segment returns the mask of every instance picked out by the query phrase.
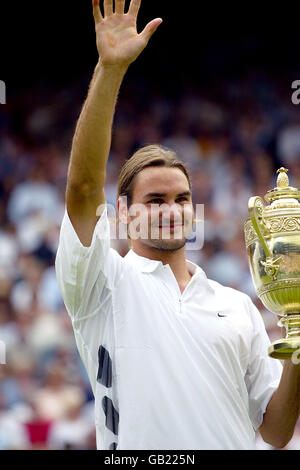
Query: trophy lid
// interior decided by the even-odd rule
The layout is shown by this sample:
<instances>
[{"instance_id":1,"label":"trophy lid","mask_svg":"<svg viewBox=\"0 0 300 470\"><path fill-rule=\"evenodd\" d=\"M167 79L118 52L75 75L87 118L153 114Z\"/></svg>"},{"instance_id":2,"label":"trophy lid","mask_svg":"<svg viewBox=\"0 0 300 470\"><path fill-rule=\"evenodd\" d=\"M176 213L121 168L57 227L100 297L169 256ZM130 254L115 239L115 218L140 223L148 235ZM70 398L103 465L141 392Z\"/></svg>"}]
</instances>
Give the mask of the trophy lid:
<instances>
[{"instance_id":1,"label":"trophy lid","mask_svg":"<svg viewBox=\"0 0 300 470\"><path fill-rule=\"evenodd\" d=\"M278 175L277 180L277 187L272 190L269 190L265 196L265 200L268 202L272 202L281 199L300 199L300 191L296 188L289 186L289 178L287 174L288 169L282 167L277 170Z\"/></svg>"}]
</instances>

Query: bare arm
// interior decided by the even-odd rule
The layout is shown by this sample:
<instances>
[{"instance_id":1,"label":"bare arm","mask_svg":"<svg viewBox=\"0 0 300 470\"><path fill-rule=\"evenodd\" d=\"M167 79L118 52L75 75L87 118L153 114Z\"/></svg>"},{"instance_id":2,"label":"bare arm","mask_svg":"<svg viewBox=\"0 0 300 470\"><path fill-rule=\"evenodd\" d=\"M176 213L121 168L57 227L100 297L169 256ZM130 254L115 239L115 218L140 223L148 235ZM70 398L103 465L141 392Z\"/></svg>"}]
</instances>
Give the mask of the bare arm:
<instances>
[{"instance_id":1,"label":"bare arm","mask_svg":"<svg viewBox=\"0 0 300 470\"><path fill-rule=\"evenodd\" d=\"M269 403L265 414L264 415L263 423L259 430L264 440L274 446L274 447L281 448L285 446L293 436L295 426L299 417L300 409L300 365L295 365L289 360L285 361L282 377L278 388Z\"/></svg>"},{"instance_id":2,"label":"bare arm","mask_svg":"<svg viewBox=\"0 0 300 470\"><path fill-rule=\"evenodd\" d=\"M113 120L118 93L123 79L129 66L140 54L146 46L150 38L162 21L158 18L150 22L140 34L137 33L136 22L141 0L132 0L128 12L124 14L125 0L115 0L115 13L113 9L113 0L104 0L104 16L100 11L99 0L93 0L93 12L94 16L99 60L94 72L87 97L78 120L72 145L67 184L66 197L66 204L69 216L80 240L85 247L90 245L94 229L100 214L96 215L98 206L105 203L104 187L106 175L106 167L110 149Z\"/></svg>"}]
</instances>

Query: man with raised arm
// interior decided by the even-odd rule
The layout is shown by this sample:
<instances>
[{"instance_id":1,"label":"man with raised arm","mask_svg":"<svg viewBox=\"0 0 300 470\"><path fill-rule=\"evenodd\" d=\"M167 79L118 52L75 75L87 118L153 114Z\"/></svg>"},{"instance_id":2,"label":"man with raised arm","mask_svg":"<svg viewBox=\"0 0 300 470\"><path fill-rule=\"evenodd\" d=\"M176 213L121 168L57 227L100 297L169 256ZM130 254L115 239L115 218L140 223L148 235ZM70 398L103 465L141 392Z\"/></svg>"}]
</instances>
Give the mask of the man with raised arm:
<instances>
[{"instance_id":1,"label":"man with raised arm","mask_svg":"<svg viewBox=\"0 0 300 470\"><path fill-rule=\"evenodd\" d=\"M286 360L283 376L281 363L267 356L269 340L260 314L247 295L209 280L200 267L186 259L186 244L194 218L190 178L186 167L173 151L157 145L150 145L139 150L124 163L118 181L118 215L126 226L131 248L124 258L110 246L110 230L104 191L107 161L110 149L113 118L119 88L129 65L139 56L162 21L159 17L151 21L139 35L136 26L141 0L131 0L129 10L125 14L125 0L110 0L104 0L102 14L98 0L94 0L93 5L99 60L77 125L72 147L66 194L66 210L62 224L56 262L56 273L66 307L71 318L78 349L88 374L95 398L95 415L98 449L254 449L255 430L259 429L264 439L276 447L283 447L291 438L299 413L299 367Z\"/></svg>"}]
</instances>

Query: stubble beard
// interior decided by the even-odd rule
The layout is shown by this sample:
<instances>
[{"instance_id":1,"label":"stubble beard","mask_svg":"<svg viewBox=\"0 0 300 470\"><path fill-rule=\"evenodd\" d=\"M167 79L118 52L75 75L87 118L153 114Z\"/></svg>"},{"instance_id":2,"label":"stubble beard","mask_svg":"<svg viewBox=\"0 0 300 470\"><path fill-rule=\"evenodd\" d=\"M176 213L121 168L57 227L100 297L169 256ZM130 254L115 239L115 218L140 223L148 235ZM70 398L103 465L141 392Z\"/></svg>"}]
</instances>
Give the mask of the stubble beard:
<instances>
[{"instance_id":1,"label":"stubble beard","mask_svg":"<svg viewBox=\"0 0 300 470\"><path fill-rule=\"evenodd\" d=\"M169 240L165 240L161 239L157 240L151 240L150 244L147 246L151 246L154 250L161 251L175 252L185 247L186 243L186 239L184 238L185 239Z\"/></svg>"}]
</instances>

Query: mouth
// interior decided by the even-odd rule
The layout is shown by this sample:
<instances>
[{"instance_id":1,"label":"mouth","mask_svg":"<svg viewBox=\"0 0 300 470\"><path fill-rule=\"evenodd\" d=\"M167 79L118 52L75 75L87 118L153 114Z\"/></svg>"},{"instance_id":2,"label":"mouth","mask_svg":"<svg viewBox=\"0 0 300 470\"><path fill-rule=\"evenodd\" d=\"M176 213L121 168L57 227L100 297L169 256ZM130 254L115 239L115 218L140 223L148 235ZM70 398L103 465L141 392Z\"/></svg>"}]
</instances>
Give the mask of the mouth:
<instances>
[{"instance_id":1,"label":"mouth","mask_svg":"<svg viewBox=\"0 0 300 470\"><path fill-rule=\"evenodd\" d=\"M157 227L162 228L168 228L173 229L178 227L182 227L184 225L180 224L172 224L168 225L160 225Z\"/></svg>"},{"instance_id":2,"label":"mouth","mask_svg":"<svg viewBox=\"0 0 300 470\"><path fill-rule=\"evenodd\" d=\"M159 227L159 231L162 231L163 233L168 232L166 233L174 234L176 232L182 231L183 229L183 225L181 224L177 224L173 225L160 225Z\"/></svg>"}]
</instances>

